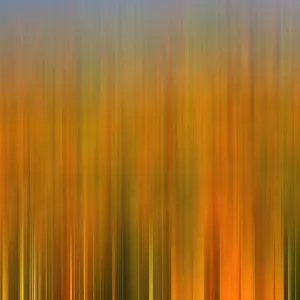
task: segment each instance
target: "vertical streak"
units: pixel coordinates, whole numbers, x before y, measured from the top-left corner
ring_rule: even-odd
[[[45,242],[46,240],[45,251],[45,259],[44,268],[45,266],[44,275],[45,289],[44,296],[43,296],[45,300],[48,300],[48,227],[46,231],[46,235]]]
[[[86,231],[86,218],[84,215],[83,228],[83,300],[86,300],[87,298],[87,253]]]
[[[20,217],[21,218],[20,225],[19,248],[19,262],[20,266],[19,277],[20,299],[20,300],[24,300],[24,221],[23,216],[24,212],[22,208],[21,210]],[[22,202],[21,205],[22,207]]]
[[[8,289],[8,253],[7,249],[8,245],[7,244],[6,233],[2,233],[2,300],[9,300]]]
[[[72,238],[70,243],[69,258],[69,296],[70,298],[68,299],[72,300],[73,298],[73,255]]]
[[[154,273],[153,266],[154,263],[153,258],[153,229],[152,220],[150,220],[149,223],[149,300],[153,300],[154,299],[153,296],[153,271]]]
[[[36,245],[36,240],[34,235],[33,239],[32,256],[32,289],[33,291],[32,300],[36,300],[37,298],[37,293],[36,289],[37,287],[36,283],[37,279],[37,273],[36,275],[37,270],[36,261],[37,256]]]
[[[298,290],[297,281],[297,224],[295,224],[294,243],[294,255],[293,259],[294,263],[294,290],[294,299],[297,299],[297,288]],[[297,204],[296,205],[297,207]]]
[[[291,254],[290,237],[290,233],[288,230],[287,234],[288,238],[287,236],[288,252],[288,281],[287,285],[288,291],[288,300],[291,300]]]

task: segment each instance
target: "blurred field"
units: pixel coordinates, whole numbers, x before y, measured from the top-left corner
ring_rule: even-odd
[[[158,14],[135,11],[133,6],[99,16],[50,18],[7,18],[0,29],[0,291],[2,300],[27,299],[128,299],[171,300],[300,299],[299,249],[300,136],[299,7],[278,5],[255,8],[244,6],[204,6],[200,9]]]

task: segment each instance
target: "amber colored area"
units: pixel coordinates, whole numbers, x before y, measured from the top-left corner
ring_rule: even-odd
[[[163,30],[155,29],[133,34],[139,28],[133,22],[111,32],[109,25],[99,30],[80,30],[69,19],[57,24],[34,26],[29,22],[15,21],[2,28],[0,46],[0,293],[2,300],[50,299],[177,300],[247,300],[300,299],[299,248],[298,232],[300,177],[300,151],[299,48],[297,18],[292,11],[278,11],[262,12],[254,17],[244,10],[232,15],[224,9],[197,23],[186,17],[181,24],[178,19]]]

